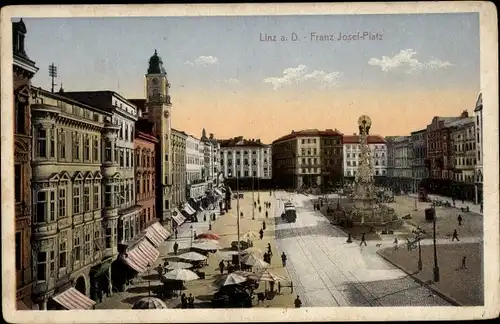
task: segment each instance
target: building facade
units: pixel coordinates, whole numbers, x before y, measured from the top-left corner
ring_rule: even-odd
[[[345,181],[351,182],[355,179],[361,155],[361,147],[359,135],[344,135],[343,138],[343,169]],[[387,155],[387,143],[385,139],[377,135],[369,135],[367,140],[371,153],[372,165],[374,169],[373,171],[375,183],[380,183],[384,182],[387,175],[387,164],[388,160]]]
[[[205,129],[202,130],[202,135],[200,140],[200,144],[203,148],[204,163],[203,172],[203,177],[207,184],[208,189],[211,189],[213,186],[214,174],[213,147],[212,141],[207,137]]]
[[[426,179],[428,176],[428,170],[426,164],[427,153],[426,138],[426,129],[417,131],[411,133],[410,138],[412,153],[411,167],[412,169],[412,178],[414,179],[416,186],[415,190],[418,190],[423,179]]]
[[[31,227],[32,195],[30,185],[30,181],[32,173],[31,166],[31,155],[32,147],[30,106],[31,80],[38,70],[33,61],[29,59],[25,49],[25,37],[27,32],[25,24],[22,20],[12,23],[13,31],[13,81],[14,103],[14,170],[15,188],[14,192],[15,210],[15,256],[16,278],[16,299],[18,309],[32,309],[32,303],[31,296],[32,292],[33,276],[31,248]]]
[[[221,154],[220,155],[221,149],[220,144],[215,138],[213,133],[210,133],[209,138],[210,141],[212,145],[213,154],[212,155],[213,164],[212,177],[213,181],[212,181],[215,187],[222,185],[221,176],[221,166],[220,162]]]
[[[393,144],[394,152],[393,151],[394,160],[393,179],[396,185],[395,189],[401,192],[415,192],[417,186],[412,176],[412,169],[411,165],[413,157],[413,151],[410,139],[410,136],[400,136],[395,139]]]
[[[204,178],[204,171],[205,162],[204,147],[199,139],[191,135],[188,135],[186,141],[186,165],[187,189],[186,194],[191,198],[197,199],[203,196],[207,190],[207,184]]]
[[[184,132],[172,129],[172,160],[173,174],[172,203],[179,208],[186,202],[187,175],[186,158],[186,148],[188,135]]]
[[[452,160],[454,164],[453,175],[453,179],[456,186],[458,186],[457,197],[472,201],[475,201],[475,168],[477,161],[476,148],[475,119],[472,117],[461,119],[450,124],[450,134],[451,144],[453,148],[452,155],[453,153]]]
[[[483,145],[483,111],[482,94],[480,93],[477,100],[474,111],[475,119],[475,126],[476,148],[476,154],[475,177],[475,198],[474,200],[476,204],[482,204],[483,200],[483,158],[484,154]]]
[[[91,296],[93,283],[98,279],[92,276],[92,270],[116,255],[116,245],[111,234],[116,232],[116,223],[110,222],[106,209],[101,200],[105,179],[109,174],[102,166],[103,153],[109,155],[103,144],[110,138],[107,134],[115,134],[118,128],[111,124],[111,113],[107,113],[88,105],[36,88],[32,89],[33,102],[31,107],[32,117],[33,150],[32,163],[33,224],[32,239],[34,282],[33,297],[40,310],[51,309],[56,306],[51,303],[50,297],[64,292],[74,286],[80,294]]]
[[[237,184],[241,188],[271,188],[272,173],[271,169],[272,163],[272,152],[271,145],[263,144],[259,139],[246,140],[241,136],[226,140],[220,140],[220,152],[221,168],[226,182],[230,183],[232,188],[236,188]]]
[[[136,124],[134,144],[135,150],[135,188],[137,200],[137,204],[141,207],[140,217],[138,225],[140,231],[158,220],[156,213],[155,185],[156,173],[156,169],[155,165],[156,159],[155,147],[159,140],[153,135],[153,125],[146,120],[138,120]]]
[[[343,161],[342,134],[336,130],[329,129],[322,131],[315,129],[309,129],[307,130],[295,131],[276,140],[272,143],[273,153],[273,177],[277,186],[288,188],[315,187],[327,188],[336,186],[341,184],[343,177]]]

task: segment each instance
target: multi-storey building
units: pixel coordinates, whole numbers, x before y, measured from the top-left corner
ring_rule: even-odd
[[[188,136],[185,132],[179,131],[172,128],[172,160],[173,174],[172,172],[173,179],[172,198],[172,202],[174,206],[181,207],[186,201],[186,190],[187,182],[186,175],[187,171],[186,166],[186,143]]]
[[[156,170],[155,164],[156,160],[156,154],[155,149],[158,139],[153,135],[153,124],[146,120],[139,120],[136,122],[134,143],[135,149],[135,174],[137,203],[141,208],[141,216],[138,224],[140,232],[151,224],[157,221],[156,212],[155,188]]]
[[[208,185],[208,189],[212,189],[216,184],[216,175],[214,172],[215,165],[214,162],[214,144],[213,138],[207,138],[205,128],[202,131],[201,143],[202,142],[204,154],[204,163],[205,177]]]
[[[453,122],[464,118],[468,118],[468,114],[465,110],[459,117],[434,117],[432,121],[426,128],[427,152],[427,163],[429,170],[429,180],[426,186],[430,192],[442,194],[448,196],[455,195],[452,191],[453,169],[454,162],[452,157],[453,153],[453,148],[451,144],[449,125]]]
[[[246,140],[241,136],[226,140],[219,140],[221,151],[221,167],[223,171],[226,182],[230,183],[232,188],[236,188],[238,182],[239,188],[251,188],[253,185],[255,189],[265,188],[270,188],[272,175],[271,169],[272,159],[271,145],[262,144],[259,139],[255,140]]]
[[[416,187],[415,181],[412,177],[412,170],[411,165],[413,152],[411,143],[410,136],[399,136],[395,138],[392,144],[393,150],[394,163],[393,174],[393,182],[395,185],[394,189],[398,190],[400,192],[414,192]]]
[[[454,164],[453,175],[453,179],[458,188],[457,194],[460,198],[472,201],[474,201],[475,197],[474,187],[475,181],[475,166],[477,162],[476,153],[475,118],[469,117],[451,123],[449,124],[451,144],[453,149],[452,154],[452,160]]]
[[[411,142],[412,156],[411,166],[412,170],[412,177],[415,183],[415,190],[419,189],[421,181],[428,177],[428,172],[426,164],[427,151],[426,142],[426,130],[425,129],[413,132],[412,131],[410,142]]]
[[[15,256],[16,278],[16,292],[17,308],[20,310],[32,308],[31,292],[33,280],[32,271],[31,238],[31,196],[30,181],[32,172],[30,163],[32,142],[31,132],[30,98],[31,80],[38,70],[34,63],[26,54],[25,44],[26,26],[22,20],[12,23],[13,31],[13,80],[14,102],[14,170],[15,188],[14,192],[15,204]]]
[[[475,195],[474,200],[476,204],[482,204],[483,200],[483,158],[484,154],[483,145],[483,111],[482,94],[480,93],[477,100],[474,111],[475,117],[475,126],[476,148],[476,154],[475,177]]]
[[[355,135],[344,135],[343,138],[343,169],[345,181],[353,182],[355,178],[359,164],[359,159],[361,156],[361,147],[359,135],[353,134]],[[378,135],[369,135],[367,140],[371,153],[372,165],[374,169],[373,171],[375,183],[383,183],[385,180],[387,169],[387,144],[385,139]]]
[[[205,164],[204,148],[201,141],[192,135],[188,135],[186,141],[186,163],[187,191],[186,193],[189,198],[197,199],[203,196],[207,190],[207,184],[204,178],[204,162]]]
[[[329,129],[322,131],[315,129],[306,129],[308,130],[294,131],[276,140],[272,143],[273,157],[273,177],[276,185],[287,188],[314,187],[332,187],[342,182],[343,155],[342,150],[342,134],[336,130]]]
[[[106,280],[97,276],[97,269],[110,262],[116,255],[116,237],[115,206],[108,203],[102,204],[101,195],[107,184],[106,179],[118,177],[110,168],[116,170],[117,165],[113,159],[114,138],[118,129],[111,121],[111,112],[105,112],[88,105],[63,97],[62,93],[54,94],[38,88],[32,88],[33,101],[31,106],[33,142],[34,146],[32,159],[33,219],[32,244],[35,282],[33,292],[35,301],[41,310],[57,308],[56,304],[51,302],[56,299],[66,308],[82,307],[80,302],[95,294],[95,289],[91,289],[97,281]],[[103,284],[109,287],[109,280]],[[64,303],[69,300],[70,306]]]
[[[212,170],[213,178],[213,183],[215,187],[222,185],[223,181],[223,177],[221,178],[222,175],[221,170],[220,160],[221,156],[220,153],[221,151],[220,144],[215,138],[213,133],[210,133],[209,138],[210,141],[212,145],[213,151],[212,157],[213,163],[213,172]]]

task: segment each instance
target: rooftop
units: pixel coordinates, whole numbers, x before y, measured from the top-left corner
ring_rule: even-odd
[[[369,135],[367,140],[368,144],[385,144],[387,143],[385,139],[382,136],[378,135]],[[359,144],[360,142],[359,135],[344,135],[343,138],[343,144]]]
[[[243,136],[240,136],[229,139],[222,139],[217,141],[219,142],[221,147],[237,147],[235,146],[242,147],[262,147],[267,146],[267,145],[261,142],[260,139],[244,139]]]
[[[123,97],[119,94],[113,91],[107,90],[102,91],[66,91],[61,93],[61,97],[62,96],[90,105],[102,110],[110,112],[113,108],[111,98],[114,96],[118,97],[123,100],[132,103]]]
[[[312,129],[306,129],[304,130],[296,131],[292,130],[292,132],[273,141],[273,144],[279,142],[295,138],[302,137],[319,137],[336,136],[340,136],[344,135],[337,130],[329,129],[324,130]]]

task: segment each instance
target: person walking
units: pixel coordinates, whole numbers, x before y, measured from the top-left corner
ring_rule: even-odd
[[[260,205],[258,209],[259,211],[260,214],[262,210],[262,207]]]
[[[184,292],[181,296],[181,307],[182,309],[186,309],[187,307],[188,301],[187,303],[187,298],[185,293]]]
[[[258,207],[257,206],[257,202],[255,200],[254,202],[254,208]]]
[[[271,257],[272,256],[272,252],[270,243],[268,243],[268,248],[267,246],[268,250],[268,253]]]
[[[295,308],[300,308],[302,305],[302,303],[298,295],[297,296],[294,302]]]
[[[190,308],[194,308],[194,298],[190,292],[190,294],[188,298],[188,307]]]
[[[264,220],[262,223],[262,229],[265,230],[266,228],[266,224]]]
[[[397,250],[398,248],[398,239],[399,238],[395,237],[394,242],[394,249]]]
[[[225,265],[224,264],[223,260],[222,259],[219,263],[220,274],[223,274]]]
[[[243,218],[243,212],[240,212],[240,217]]]
[[[174,254],[175,255],[177,255],[179,245],[178,244],[176,240],[173,246]]]
[[[175,237],[176,240],[178,237],[178,231],[177,226],[174,231]]]
[[[456,228],[453,233],[452,241],[454,241],[456,239],[458,242],[459,240],[458,234]]]
[[[461,269],[467,269],[466,262],[466,256],[463,256],[461,263]]]
[[[461,226],[462,224],[462,220],[463,220],[461,215],[459,214],[457,219],[458,221],[458,225]]]
[[[262,241],[263,237],[264,232],[262,228],[261,228],[259,232],[260,239],[261,239]]]
[[[287,257],[285,253],[283,252],[281,256],[283,268],[284,267],[286,266]]]
[[[362,233],[361,242],[360,241],[360,246],[364,243],[366,247],[367,245],[366,240],[365,233]]]
[[[265,213],[265,217],[268,218],[268,212],[266,209]]]

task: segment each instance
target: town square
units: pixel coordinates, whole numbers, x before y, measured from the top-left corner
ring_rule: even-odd
[[[14,166],[16,300],[17,310],[73,310],[246,308],[484,306],[484,182],[483,94],[479,79],[479,16],[462,13],[454,15],[362,16],[261,17],[47,18],[12,18]],[[327,35],[342,35],[338,41],[319,41]],[[468,45],[458,40],[467,35]],[[273,35],[296,35],[289,39]]]

